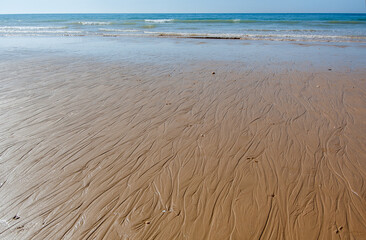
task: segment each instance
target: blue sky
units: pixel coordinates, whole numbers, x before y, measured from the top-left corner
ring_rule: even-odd
[[[198,12],[202,13],[209,12],[234,12],[238,13],[255,12],[265,13],[276,12],[366,12],[365,0],[2,0],[0,3],[0,13],[94,13],[163,13],[167,12],[172,13],[177,13],[186,12],[193,13]]]

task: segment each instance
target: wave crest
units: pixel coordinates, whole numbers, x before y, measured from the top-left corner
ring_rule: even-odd
[[[166,23],[175,21],[175,19],[146,19],[143,21],[150,23]]]

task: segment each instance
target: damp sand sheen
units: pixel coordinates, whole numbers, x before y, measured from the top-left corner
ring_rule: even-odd
[[[295,69],[289,64],[275,69],[237,65],[223,61],[198,61],[194,64],[151,65],[113,61],[100,61],[85,57],[56,56],[54,52],[42,57],[2,60],[0,67],[0,239],[366,239],[366,86],[365,69]]]

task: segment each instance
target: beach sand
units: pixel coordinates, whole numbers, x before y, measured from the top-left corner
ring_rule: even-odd
[[[10,60],[0,62],[0,239],[366,239],[366,85],[365,70],[314,69],[302,70],[289,67],[267,68],[244,66],[223,61],[207,61],[188,64],[154,65],[111,62],[99,62],[87,58],[55,57],[51,56]]]

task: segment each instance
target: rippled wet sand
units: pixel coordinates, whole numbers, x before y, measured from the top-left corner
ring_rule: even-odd
[[[223,62],[203,62],[185,66],[171,64],[166,66],[117,63],[102,63],[85,58],[49,57],[39,59],[2,61],[0,68],[0,238],[5,239],[339,239],[366,239],[366,84],[365,71],[300,71],[284,66],[281,70],[252,68]]]

